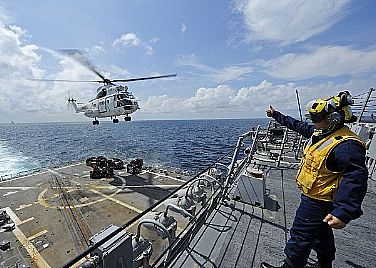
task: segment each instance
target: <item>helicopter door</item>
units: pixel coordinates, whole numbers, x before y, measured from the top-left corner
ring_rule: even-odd
[[[110,103],[110,98],[106,98],[106,111],[110,111],[108,112],[112,111]]]
[[[100,113],[105,112],[106,112],[106,105],[105,100],[101,100],[100,102],[99,100],[99,106],[98,104],[99,111]]]

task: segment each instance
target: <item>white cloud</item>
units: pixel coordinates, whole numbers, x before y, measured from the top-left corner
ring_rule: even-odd
[[[0,79],[8,79],[2,85],[2,93],[0,97],[0,122],[8,122],[13,121],[17,122],[50,121],[72,121],[91,120],[81,115],[67,109],[67,98],[72,97],[84,103],[94,98],[98,85],[94,83],[79,83],[45,82],[39,81],[31,82],[21,78],[37,78],[58,79],[81,80],[95,80],[99,78],[86,68],[78,63],[73,59],[48,49],[39,49],[35,44],[24,44],[22,40],[22,34],[26,31],[20,30],[11,31],[9,27],[0,26],[0,52],[2,55],[0,63]],[[57,62],[59,71],[51,72],[46,77],[46,71],[39,67],[45,59],[41,57],[43,51],[45,57],[52,55],[53,59],[47,61]],[[126,69],[111,65],[109,69],[110,73],[104,73],[105,76],[112,77],[111,73],[118,78],[125,78],[129,77],[129,71]]]
[[[230,101],[234,94],[234,92],[229,86],[225,85],[220,85],[215,88],[206,88],[202,87],[197,90],[195,96],[190,98],[185,101],[184,106],[187,110],[190,110],[196,112],[209,112],[213,109],[225,109],[230,107],[231,105]]]
[[[224,85],[220,85],[215,88],[200,88],[196,90],[195,96],[186,99],[170,96],[165,95],[159,96],[153,96],[149,97],[147,101],[142,103],[142,113],[179,113],[187,115],[187,113],[203,113],[212,111],[214,109],[225,109],[230,107],[230,100],[234,94],[233,90],[228,86]]]
[[[20,27],[13,25],[9,26],[0,22],[0,52],[1,56],[0,65],[0,78],[5,80],[2,81],[0,105],[4,111],[11,111],[14,113],[21,111],[32,111],[38,108],[39,104],[32,107],[34,103],[42,100],[38,93],[38,87],[23,78],[30,78],[44,75],[44,70],[38,67],[41,58],[37,53],[38,47],[33,44],[23,44],[22,39],[26,32],[25,30]]]
[[[226,67],[214,70],[213,71],[209,76],[213,81],[219,82],[223,82],[240,79],[245,75],[252,72],[254,70],[252,67],[234,66],[230,66]]]
[[[119,49],[122,47],[127,46],[141,47],[145,50],[145,54],[149,56],[153,54],[154,50],[152,46],[149,45],[140,39],[135,33],[131,32],[124,34],[119,38],[113,41],[113,47]],[[150,43],[155,43],[159,40],[157,37],[153,37],[149,42]]]
[[[285,0],[272,1],[258,0],[239,0],[237,6],[238,11],[242,12],[244,16],[244,21],[245,25],[249,31],[249,40],[264,40],[281,42],[284,44],[288,44],[305,40],[311,37],[319,34],[327,30],[346,15],[346,8],[351,0],[323,0],[307,1]]]
[[[8,26],[11,31],[15,33],[19,36],[23,36],[27,34],[27,31],[24,29],[16,25],[10,25]]]
[[[99,54],[104,52],[105,51],[103,46],[101,45],[95,45],[88,51],[90,51],[94,54]]]
[[[270,104],[276,103],[283,104],[283,107],[292,107],[295,103],[295,89],[297,88],[294,84],[282,85],[274,85],[268,81],[263,81],[258,85],[235,90],[227,85],[220,85],[214,88],[198,88],[194,96],[187,98],[178,98],[165,95],[161,96],[150,96],[146,102],[141,102],[141,109],[140,114],[151,114],[155,113],[160,114],[180,115],[184,117],[188,114],[193,117],[200,117],[200,115],[210,118],[216,117],[218,114],[231,115],[235,114],[239,117],[259,116],[263,116],[266,107]]]
[[[46,70],[40,67],[43,60],[40,52],[51,52],[46,49],[41,50],[36,44],[26,44],[23,40],[27,30],[15,25],[9,26],[0,22],[0,52],[1,56],[0,65],[0,79],[2,79],[0,104],[0,122],[9,122],[12,120],[16,122],[45,121],[51,121],[68,120],[74,118],[74,113],[70,112],[66,110],[66,103],[68,92],[74,92],[74,97],[86,100],[91,99],[95,94],[95,89],[96,85],[91,85],[80,83],[62,83],[40,82],[31,82],[26,78],[46,78]],[[83,67],[79,65],[72,60],[52,52],[52,54],[60,60],[59,64],[62,70],[54,74],[49,78],[56,79],[93,79],[93,74],[89,72]]]
[[[363,81],[362,82],[354,80],[341,84],[329,82],[320,84],[306,85],[296,85],[295,83],[279,84],[274,84],[265,80],[256,85],[237,89],[233,89],[227,85],[220,85],[214,88],[201,88],[197,89],[194,96],[186,98],[176,97],[166,95],[149,97],[146,101],[140,103],[142,109],[135,115],[139,118],[157,118],[161,119],[176,118],[226,118],[230,117],[239,118],[265,117],[265,110],[271,105],[276,109],[284,113],[297,117],[298,111],[296,96],[296,89],[299,93],[302,107],[302,110],[310,100],[324,96],[335,95],[344,90],[349,90],[353,96],[357,95],[366,91],[372,82],[376,81],[376,76],[373,80]]]
[[[160,40],[159,39],[158,37],[154,37],[148,42],[151,43],[156,43]]]
[[[129,72],[126,68],[122,68],[118,66],[112,65],[111,64],[110,69],[107,70],[109,71],[115,75],[116,77],[116,79],[120,79],[121,77],[121,79],[129,77],[130,73]]]
[[[137,46],[141,44],[141,40],[139,39],[135,33],[131,32],[124,34],[119,38],[114,41],[113,44],[114,47],[117,47],[121,45],[128,45]]]
[[[138,113],[152,113],[150,114],[157,113],[174,113],[179,112],[179,107],[183,102],[183,100],[179,98],[166,95],[163,95],[159,96],[150,96],[147,100],[146,102],[142,102],[142,107],[140,112]]]
[[[10,15],[8,10],[4,9],[1,5],[0,7],[0,22],[3,23],[10,24],[13,19],[11,15]]]
[[[35,99],[30,104],[34,107],[32,107],[35,118],[41,117],[45,120],[50,120],[57,121],[57,118],[65,118],[63,120],[67,120],[74,118],[75,114],[67,109],[67,98],[72,97],[83,102],[90,100],[95,96],[95,90],[98,86],[96,84],[84,83],[45,82],[34,82],[30,84],[37,89],[29,95]],[[50,75],[49,78],[54,79],[83,80],[94,80],[98,78],[90,71],[69,57],[62,57],[64,56],[54,54],[59,61],[58,64],[62,70]]]
[[[149,45],[145,45],[145,53],[150,56],[151,55],[152,55],[154,51],[152,47]]]
[[[192,55],[187,55],[179,56],[176,60],[176,64],[179,66],[187,66],[192,67],[205,73],[205,77],[206,77],[215,82],[221,83],[229,81],[236,80],[243,78],[247,74],[253,72],[254,68],[250,66],[238,66],[234,65],[228,66],[221,68],[215,68],[202,64],[199,60],[195,55],[191,54]]]
[[[264,62],[263,67],[265,72],[272,76],[277,78],[294,79],[303,79],[317,77],[321,76],[326,77],[335,77],[343,75],[355,75],[357,74],[376,71],[376,50],[357,50],[349,47],[331,46],[327,46],[325,47],[321,47],[308,54],[298,54],[290,53],[269,61]]]
[[[191,55],[181,55],[177,57],[176,61],[175,61],[178,66],[188,66],[193,67],[199,70],[209,72],[213,70],[214,69],[201,63],[200,62],[197,56],[193,54],[189,54]]]

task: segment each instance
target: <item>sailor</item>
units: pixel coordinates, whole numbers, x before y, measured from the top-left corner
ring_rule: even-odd
[[[266,112],[267,116],[273,118],[283,125],[309,139],[304,151],[300,166],[297,175],[297,184],[301,191],[301,200],[294,219],[293,225],[290,231],[290,238],[286,245],[284,250],[286,257],[281,267],[294,268],[313,267],[330,268],[335,257],[335,246],[332,228],[337,229],[342,229],[352,220],[358,219],[362,215],[361,204],[367,190],[368,171],[365,164],[365,158],[366,152],[364,144],[357,135],[352,132],[344,123],[350,123],[355,122],[356,118],[352,113],[350,107],[353,101],[349,92],[345,91],[336,96],[316,99],[307,105],[305,116],[314,123],[309,124],[284,115],[270,107]],[[318,260],[315,264],[306,266],[308,258],[312,249],[316,251]],[[260,266],[264,268],[271,268],[276,267],[264,262]]]

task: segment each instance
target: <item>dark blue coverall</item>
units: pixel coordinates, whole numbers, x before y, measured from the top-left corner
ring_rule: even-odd
[[[335,195],[334,202],[317,200],[302,194],[301,199],[290,233],[291,238],[287,243],[284,251],[287,257],[292,263],[294,267],[303,267],[306,265],[311,249],[315,250],[320,258],[327,260],[329,262],[335,259],[335,251],[334,237],[332,228],[322,220],[330,213],[346,224],[362,215],[361,204],[366,193],[367,187],[368,171],[365,164],[365,148],[358,141],[350,140],[346,140],[336,146],[327,158],[326,167],[331,171],[342,173],[343,178]],[[284,115],[275,110],[272,117],[278,122],[283,125],[307,138],[311,137],[315,129],[314,125],[309,124]],[[326,136],[314,136],[312,142],[313,145]]]

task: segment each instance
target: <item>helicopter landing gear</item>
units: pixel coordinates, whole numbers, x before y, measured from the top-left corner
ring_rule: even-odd
[[[131,117],[129,116],[127,116],[123,118],[125,119],[123,120],[127,121],[131,121]]]
[[[94,125],[99,125],[99,121],[95,119],[92,123]]]
[[[114,118],[113,121],[113,123],[119,123],[119,120],[116,118]]]

